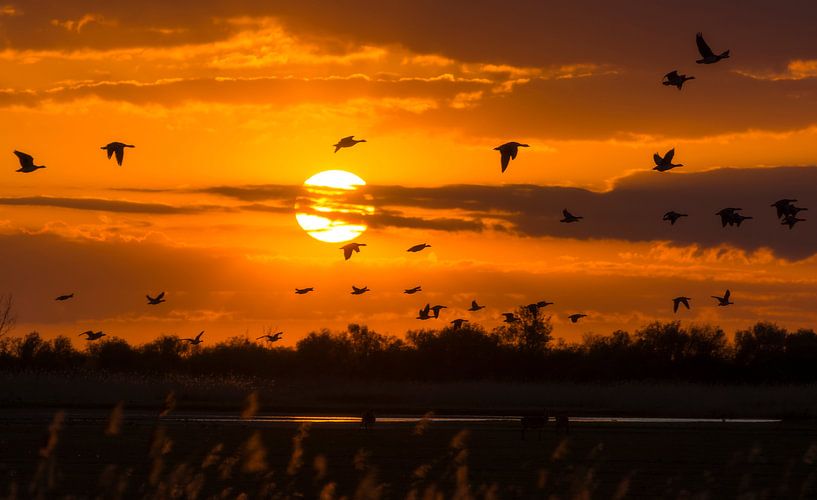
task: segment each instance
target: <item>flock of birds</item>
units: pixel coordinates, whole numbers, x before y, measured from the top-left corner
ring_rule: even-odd
[[[808,208],[794,206],[796,199],[781,199],[772,204],[782,224],[792,229],[797,223],[805,221],[797,215]],[[708,65],[717,63],[730,57],[730,50],[715,54],[704,39],[702,33],[697,33],[696,44],[701,57],[695,63]],[[517,159],[519,148],[531,146],[512,140],[494,148],[500,155],[501,172],[505,173],[511,161]],[[741,208],[727,207],[716,213],[721,219],[722,227],[731,226],[740,227],[742,223],[752,217],[741,214]],[[655,171],[665,172],[684,165],[673,163],[675,152],[673,147],[662,156],[656,152],[653,157]],[[125,148],[134,148],[134,145],[121,142],[112,142],[100,148],[106,152],[109,160],[115,156],[118,166],[123,164]],[[43,165],[36,165],[31,155],[15,150],[20,166],[17,172],[30,173],[47,167]],[[680,92],[685,82],[696,78],[673,70],[665,75],[662,84],[676,87]],[[416,319],[422,321],[439,318],[441,311],[448,306],[438,304],[433,306],[428,303],[420,309]],[[344,148],[350,148],[367,140],[355,139],[353,135],[341,138],[334,146],[335,153]],[[365,243],[352,242],[341,247],[345,260],[349,260],[355,253],[360,253]],[[668,210],[661,219],[673,225],[688,214]],[[579,223],[585,218],[575,215],[566,208],[562,211],[561,223]],[[731,300],[731,291],[727,289],[722,296],[712,296],[720,307],[735,304]],[[674,314],[682,304],[686,309],[690,309],[690,297],[679,296],[672,299]],[[520,307],[533,313],[552,304],[544,300]],[[98,340],[107,334],[100,331],[89,330],[79,334],[89,341]],[[156,296],[146,295],[148,305],[158,305],[165,302],[165,292],[160,292]],[[264,334],[255,340],[264,339],[272,344],[282,338],[283,332]],[[503,322],[511,325],[522,320],[515,312],[505,312]],[[406,252],[416,253],[432,246],[427,242],[409,247]],[[203,330],[196,337],[180,339],[194,345],[202,344]],[[352,286],[351,295],[361,295],[371,291],[367,286],[360,287]],[[457,317],[450,322],[455,330],[460,328],[469,320]],[[588,316],[583,313],[573,313],[567,317],[573,324]],[[315,287],[295,288],[295,294],[305,295],[315,291]],[[486,307],[473,300],[467,311],[477,312]],[[420,285],[403,290],[405,294],[412,295],[422,291]],[[73,293],[57,296],[56,301],[65,301],[75,298]]]

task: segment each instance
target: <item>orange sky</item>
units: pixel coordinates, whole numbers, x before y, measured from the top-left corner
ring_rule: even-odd
[[[778,224],[769,203],[787,196],[808,207],[817,199],[817,48],[811,24],[817,9],[798,2],[745,2],[739,7],[700,2],[578,2],[415,2],[335,4],[307,1],[283,7],[260,1],[198,2],[194,8],[150,0],[136,3],[88,1],[0,3],[0,151],[7,151],[0,189],[0,258],[5,262],[0,291],[14,293],[19,317],[18,335],[34,328],[47,336],[97,329],[140,343],[163,332],[187,336],[205,328],[209,341],[278,326],[290,344],[310,331],[361,322],[382,333],[402,334],[407,329],[443,325],[412,319],[425,302],[449,305],[442,318],[468,317],[492,328],[514,305],[550,300],[557,335],[570,339],[672,318],[671,297],[690,295],[694,307],[677,318],[718,324],[731,331],[762,319],[792,327],[817,326],[817,238],[808,221],[790,230]],[[376,211],[360,240],[369,246],[345,263],[337,244],[315,241],[296,225],[292,209],[301,183],[313,174],[328,169],[344,169],[365,178]],[[732,58],[708,67],[696,65],[695,33],[702,30],[715,50],[731,49]],[[739,206],[756,218],[740,228],[722,228],[713,213],[724,206]],[[494,147],[510,139],[530,144],[502,175]],[[652,154],[674,148],[683,168],[662,174],[652,171]],[[134,144],[120,169],[99,147],[115,139]],[[27,152],[49,168],[30,174],[16,173],[15,148]],[[674,69],[697,76],[680,91],[660,85],[662,75]],[[334,154],[331,144],[350,133],[369,141]],[[709,297],[731,287],[736,305],[719,309]],[[671,208],[691,215],[672,228],[659,220]],[[565,206],[586,218],[576,226],[557,223]],[[146,307],[144,294],[166,290],[168,303]],[[463,311],[474,298],[489,306],[475,316]],[[578,311],[590,315],[579,325],[566,324],[565,316]],[[404,250],[421,241],[434,245],[416,255]],[[352,284],[373,289],[362,297],[349,295]],[[74,291],[73,302],[54,303],[53,296]],[[294,287],[315,286],[313,295],[296,296]],[[400,292],[417,284],[425,291],[410,297]]]

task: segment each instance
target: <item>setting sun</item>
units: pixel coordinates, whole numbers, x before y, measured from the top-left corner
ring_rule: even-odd
[[[359,187],[367,185],[363,179],[352,173],[340,170],[327,170],[314,175],[305,181],[303,191],[296,203],[296,219],[301,228],[314,238],[321,241],[334,243],[352,240],[364,232],[368,228],[362,220],[375,212],[372,205],[354,202]],[[371,198],[364,195],[363,201]]]

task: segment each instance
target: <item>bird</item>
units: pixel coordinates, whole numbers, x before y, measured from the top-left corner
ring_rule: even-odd
[[[203,342],[201,338],[205,332],[201,331],[195,338],[184,338],[180,340],[188,342],[192,345],[197,345]]]
[[[276,342],[281,339],[284,333],[285,332],[278,332],[274,334],[266,334],[259,337],[255,340],[265,339],[269,342],[272,343]]]
[[[586,317],[588,315],[580,313],[576,313],[576,314],[569,315],[568,317],[572,323],[576,323],[582,318]]]
[[[359,287],[352,286],[353,292],[352,290],[351,294],[356,295],[361,295],[371,290],[366,286],[362,288],[357,288]]]
[[[509,324],[514,323],[519,321],[519,320],[518,316],[517,318],[514,313],[502,313],[502,315],[506,318],[502,321]]]
[[[431,247],[431,245],[424,243],[422,244],[415,245],[406,250],[408,251],[406,252],[411,252],[415,253],[421,251],[426,248]]]
[[[582,218],[583,220],[583,216],[576,216],[570,213],[567,209],[563,209],[562,213],[564,217],[564,218],[560,220],[560,222],[564,223],[568,223],[579,222]]]
[[[672,161],[675,153],[675,149],[673,148],[667,151],[663,157],[656,152],[653,157],[655,165],[654,170],[661,172],[667,171],[677,167],[681,167],[685,165],[681,164],[673,164]]]
[[[682,304],[688,309],[690,309],[689,303],[688,301],[692,299],[684,296],[680,296],[673,299],[673,313],[677,313],[680,304]]]
[[[715,299],[719,302],[717,306],[727,306],[735,303],[731,302],[730,299],[731,293],[729,289],[727,289],[724,294],[723,297],[717,296],[710,296]]]
[[[345,260],[349,260],[351,257],[353,252],[360,252],[360,247],[367,246],[366,244],[356,243],[349,243],[339,248],[343,250]]]
[[[731,225],[734,223],[732,217],[736,211],[742,210],[742,208],[729,207],[722,209],[714,215],[718,215],[721,217],[722,227],[724,227],[728,224]]]
[[[425,307],[420,309],[419,312],[418,317],[415,319],[423,320],[427,320],[431,318],[430,315],[430,304],[426,304]]]
[[[353,136],[349,136],[340,139],[337,143],[333,145],[335,148],[335,154],[342,148],[346,148],[354,146],[358,143],[367,142],[365,139],[356,140]]]
[[[682,88],[684,83],[689,80],[695,79],[695,76],[688,76],[683,74],[679,74],[677,70],[673,70],[665,75],[664,78],[663,85],[668,86],[676,86],[680,92]]]
[[[434,319],[439,318],[439,316],[441,309],[447,308],[447,306],[441,305],[436,305],[430,308],[432,312],[433,310],[434,315]]]
[[[775,207],[777,212],[777,217],[782,218],[787,215],[789,207],[792,206],[793,203],[799,201],[796,199],[781,199],[770,205],[771,207]]]
[[[509,165],[510,160],[515,159],[518,153],[518,147],[529,147],[529,144],[523,144],[518,142],[512,141],[493,148],[501,153],[501,172],[504,173]]]
[[[157,305],[161,303],[165,302],[164,296],[166,292],[161,292],[155,297],[151,297],[150,295],[146,295],[147,301],[148,299],[148,305]]]
[[[307,294],[315,290],[314,289],[313,287],[308,287],[306,288],[297,288],[295,289],[295,293],[301,295]]]
[[[457,318],[459,319],[455,319],[450,322],[453,326],[454,329],[460,329],[464,323],[469,321],[467,319]]]
[[[662,220],[668,221],[673,225],[682,217],[687,217],[688,214],[679,213],[674,211],[670,211],[663,214]]]
[[[744,220],[753,219],[753,216],[744,216],[738,213],[732,213],[729,218],[728,222],[730,226],[735,225],[739,227]]]
[[[785,215],[788,216],[795,216],[801,211],[806,211],[809,209],[808,208],[793,206],[795,205],[788,205],[790,206],[786,207],[786,211]]]
[[[475,312],[485,308],[485,306],[479,305],[476,300],[472,300],[471,306],[468,310],[468,311]]]
[[[415,286],[415,287],[407,289],[405,289],[403,293],[405,294],[409,294],[409,295],[422,291],[421,286]]]
[[[127,144],[120,142],[112,142],[104,146],[99,149],[105,150],[107,153],[107,158],[111,159],[112,155],[116,154],[116,161],[119,166],[121,166],[124,158],[124,148],[135,148],[134,145]]]
[[[553,302],[544,301],[540,301],[538,302],[529,304],[525,306],[530,312],[535,314],[539,309],[553,304]]]
[[[794,215],[786,215],[783,219],[781,223],[783,225],[788,225],[789,229],[792,229],[797,222],[802,222],[806,220],[806,219],[799,218]]]
[[[101,331],[97,332],[94,332],[93,330],[89,330],[79,334],[79,336],[83,336],[84,335],[86,336],[86,340],[91,341],[97,340],[106,335],[106,334]]]
[[[61,295],[55,298],[56,301],[63,301],[71,299],[74,297],[74,293],[70,293],[72,294]]]
[[[713,64],[730,57],[730,51],[727,50],[717,55],[713,53],[713,52],[704,39],[703,34],[700,32],[696,34],[696,42],[698,50],[702,58],[696,61],[697,64]]]
[[[15,150],[14,153],[17,157],[19,161],[20,167],[16,172],[29,173],[36,171],[38,169],[42,169],[47,167],[43,165],[35,165],[33,157],[31,155]]]

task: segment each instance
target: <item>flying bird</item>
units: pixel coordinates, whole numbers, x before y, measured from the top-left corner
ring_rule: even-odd
[[[62,295],[61,295],[55,298],[56,301],[63,301],[71,299],[74,297],[74,293],[70,293],[72,294]]]
[[[696,42],[698,50],[702,58],[696,61],[697,64],[713,64],[730,57],[730,51],[728,50],[716,55],[711,49],[704,39],[703,35],[700,31],[696,36]]]
[[[415,253],[421,251],[426,248],[431,247],[431,245],[424,243],[422,244],[415,245],[406,250],[408,251],[406,252],[411,252]]]
[[[120,142],[112,142],[104,146],[99,149],[105,150],[107,153],[107,158],[110,160],[113,155],[116,154],[116,161],[119,166],[121,166],[124,158],[124,152],[125,148],[135,148],[134,145],[127,144]]]
[[[434,319],[439,318],[439,316],[441,309],[447,308],[447,306],[441,305],[436,305],[430,308],[432,312],[433,310],[434,315]]]
[[[155,297],[151,297],[150,295],[146,295],[146,297],[148,301],[148,305],[157,305],[161,303],[165,302],[164,295],[165,297],[165,292],[161,292]]]
[[[718,215],[721,217],[722,227],[725,227],[727,224],[732,225],[734,222],[733,217],[736,212],[742,210],[742,208],[729,207],[722,209],[714,215]]]
[[[744,220],[753,219],[753,216],[744,216],[738,213],[733,213],[729,218],[728,222],[730,226],[735,225],[740,226]]]
[[[195,338],[186,338],[180,339],[180,340],[188,342],[192,345],[197,345],[203,342],[201,338],[205,332],[201,331]]]
[[[727,306],[733,304],[730,300],[731,293],[729,289],[727,289],[724,294],[723,297],[717,296],[710,296],[713,298],[717,300],[718,302],[718,306]]]
[[[295,293],[301,295],[307,294],[315,290],[314,289],[313,287],[308,287],[306,288],[297,288],[295,289]]]
[[[793,206],[793,203],[799,201],[796,199],[781,199],[770,205],[771,207],[775,207],[777,212],[777,217],[782,218],[789,213],[789,207]]]
[[[339,248],[343,250],[345,260],[349,260],[353,252],[360,252],[360,247],[367,246],[366,244],[354,243],[349,243]]]
[[[479,305],[476,300],[472,300],[471,306],[468,310],[468,311],[475,312],[485,308],[485,306]]]
[[[431,318],[430,315],[430,304],[426,304],[425,307],[419,310],[418,317],[415,319],[423,320],[427,320]]]
[[[464,323],[469,321],[467,319],[463,319],[460,318],[453,320],[450,322],[455,330],[460,329]]]
[[[356,295],[361,295],[371,290],[366,286],[362,288],[358,288],[353,285],[352,287],[353,291],[349,293]]]
[[[663,85],[668,86],[676,86],[680,92],[682,88],[684,83],[689,80],[695,79],[695,76],[688,76],[683,74],[679,74],[677,70],[667,73],[664,77]]]
[[[407,289],[405,289],[403,293],[405,294],[409,294],[409,295],[422,291],[421,286],[415,286],[415,287]]]
[[[683,304],[689,311],[690,307],[690,306],[688,301],[692,299],[684,296],[680,296],[673,299],[672,298],[673,304],[673,313],[677,313],[680,304]]]
[[[281,339],[284,333],[285,332],[278,332],[274,334],[266,334],[259,337],[255,340],[265,339],[269,342],[272,343],[276,342]]]
[[[85,335],[87,341],[92,341],[97,340],[106,335],[106,334],[101,331],[97,332],[91,331],[93,330],[89,330],[82,333],[78,335],[81,336]]]
[[[553,302],[544,301],[540,301],[538,302],[529,304],[525,306],[530,312],[535,314],[539,309],[546,307],[553,304]]]
[[[342,148],[348,148],[354,146],[358,143],[367,142],[365,139],[358,140],[354,139],[354,136],[350,136],[340,139],[337,143],[333,145],[335,148],[335,154]]]
[[[15,172],[30,173],[35,171],[38,169],[47,168],[43,165],[35,165],[33,157],[31,155],[15,150],[14,153],[17,157],[20,165],[20,168]]]
[[[563,213],[564,218],[560,220],[560,222],[564,223],[568,223],[579,222],[582,218],[583,220],[583,216],[576,216],[570,213],[567,209],[563,209],[562,213]]]
[[[586,317],[588,315],[580,313],[576,313],[569,316],[568,317],[572,323],[576,323],[582,318]]]
[[[501,155],[501,172],[504,173],[509,165],[510,160],[516,159],[519,147],[530,147],[528,145],[513,141],[501,145],[493,149],[499,151]]]
[[[679,213],[674,211],[670,211],[663,214],[662,220],[668,221],[673,225],[682,217],[687,217],[688,214]]]
[[[795,205],[788,205],[790,206],[786,207],[786,211],[785,215],[788,216],[795,216],[801,211],[806,211],[809,209],[808,208],[793,206]]]
[[[783,225],[788,225],[789,229],[792,229],[798,222],[802,222],[807,220],[805,219],[799,218],[794,215],[786,215],[783,219],[781,223]]]
[[[514,313],[502,313],[502,314],[505,318],[503,322],[511,324],[519,321],[519,320],[518,316],[517,318]]]
[[[667,151],[663,157],[656,152],[653,157],[655,165],[654,170],[661,172],[667,171],[677,167],[681,167],[685,165],[681,164],[673,164],[672,161],[675,153],[675,149],[673,148]]]

